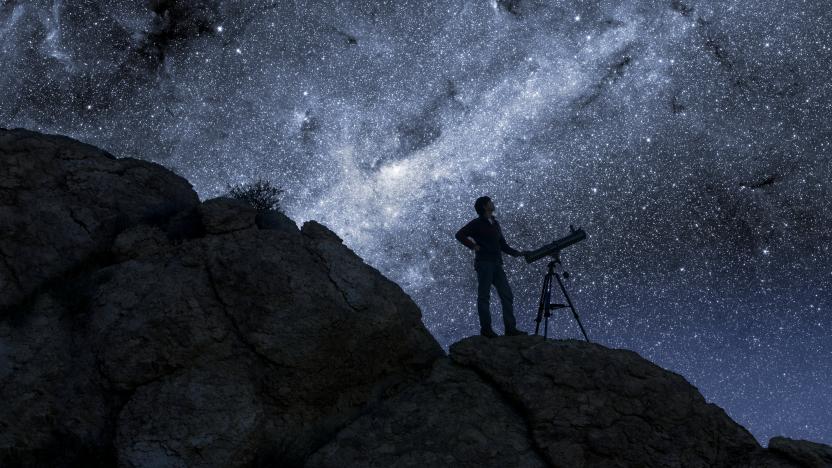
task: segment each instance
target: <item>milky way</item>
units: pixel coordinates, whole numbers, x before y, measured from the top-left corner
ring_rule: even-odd
[[[0,125],[65,134],[121,155],[156,161],[190,180],[203,200],[223,194],[227,185],[267,177],[285,189],[284,211],[299,223],[314,218],[331,227],[358,255],[402,286],[422,308],[425,324],[444,346],[478,331],[472,254],[452,237],[474,215],[474,198],[491,195],[510,245],[529,250],[566,234],[570,223],[585,228],[590,238],[563,252],[564,265],[574,274],[567,284],[591,339],[607,346],[631,349],[688,379],[764,443],[774,434],[832,443],[832,295],[830,153],[832,146],[832,14],[826,1],[559,1],[528,0],[426,1],[28,1],[0,0]],[[532,331],[545,264],[505,258],[520,328]],[[580,338],[572,316],[557,314],[550,324],[555,338]],[[501,324],[499,302],[493,297],[494,324]]]

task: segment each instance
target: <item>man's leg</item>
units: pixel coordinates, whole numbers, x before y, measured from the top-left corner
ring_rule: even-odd
[[[492,330],[490,310],[489,311],[490,295],[490,291],[493,279],[494,269],[492,262],[475,262],[475,269],[477,273],[478,284],[477,307],[481,330]]]
[[[516,330],[516,320],[513,311],[513,294],[502,266],[498,264],[494,270],[493,279],[494,286],[497,290],[501,302],[504,325],[506,333],[510,331]]]

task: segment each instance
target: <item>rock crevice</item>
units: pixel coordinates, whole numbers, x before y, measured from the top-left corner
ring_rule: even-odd
[[[512,409],[524,423],[526,427],[530,445],[541,459],[548,464],[546,465],[552,467],[557,466],[548,459],[545,451],[545,447],[539,445],[535,437],[533,428],[535,423],[534,419],[530,417],[528,409],[523,405],[522,401],[518,400],[515,395],[505,391],[501,386],[486,373],[476,366],[463,363],[454,359],[452,354],[451,359],[458,365],[473,372],[486,384],[493,388],[497,395],[499,395],[508,408]],[[545,398],[546,394],[542,393],[540,398]]]
[[[272,367],[277,368],[281,368],[281,363],[273,360],[267,355],[257,350],[255,346],[246,339],[235,319],[233,314],[228,311],[228,306],[223,300],[219,289],[209,266],[205,271],[211,291],[212,291],[230,325],[234,335],[239,342],[243,345],[255,356]]]

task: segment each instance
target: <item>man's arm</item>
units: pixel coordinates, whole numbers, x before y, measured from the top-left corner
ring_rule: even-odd
[[[521,252],[514,249],[508,245],[501,232],[500,237],[500,242],[501,250],[506,253],[510,255],[515,257],[521,255]]]
[[[455,234],[455,238],[461,243],[470,249],[473,249],[477,244],[472,239],[472,227],[473,221],[464,226]]]

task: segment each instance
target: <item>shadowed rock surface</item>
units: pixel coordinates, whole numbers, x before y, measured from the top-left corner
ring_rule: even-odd
[[[534,441],[551,465],[566,466],[736,466],[759,447],[749,432],[731,420],[720,407],[707,403],[695,388],[678,375],[660,368],[629,350],[610,350],[600,345],[576,341],[543,341],[540,337],[529,336],[488,340],[482,337],[472,337],[451,346],[451,360],[476,371],[512,401],[516,402],[527,419]]]
[[[141,223],[162,224],[174,213],[196,206],[200,201],[186,180],[154,163],[130,158],[119,159],[99,149],[65,137],[54,136],[46,137],[36,133],[20,130],[7,131],[1,130],[2,166],[0,173],[0,229],[3,237],[0,246],[0,308],[15,305],[51,279],[58,278],[73,268],[81,267],[93,257],[106,254],[116,234],[127,227]]]
[[[309,466],[411,467],[422,466],[495,466],[618,467],[643,466],[698,467],[776,467],[799,466],[827,467],[828,446],[805,442],[791,444],[772,439],[773,450],[763,450],[749,432],[731,420],[720,407],[707,403],[697,390],[680,376],[656,366],[632,351],[611,349],[580,341],[545,340],[535,336],[503,337],[492,339],[475,336],[450,346],[450,361],[439,360],[428,382],[405,391],[357,420],[311,458]]]
[[[803,440],[797,440],[778,436],[773,438],[769,442],[768,447],[770,451],[783,456],[791,461],[799,463],[805,466],[818,468],[823,467],[827,468],[832,467],[832,447],[825,445]]]
[[[410,381],[420,380],[443,351],[423,326],[419,309],[398,286],[364,263],[324,226],[310,221],[300,230],[281,213],[259,214],[237,200],[219,198],[201,203],[187,182],[158,165],[115,158],[69,139],[16,130],[0,130],[0,172],[3,227],[0,242],[6,265],[0,272],[4,300],[0,322],[0,459],[0,465],[244,466],[257,463],[296,466],[372,401]],[[147,218],[144,213],[157,206],[166,207],[165,219]],[[100,256],[94,263],[86,260],[95,250]]]
[[[426,382],[408,389],[357,420],[311,458],[307,467],[353,466],[358,467],[425,467],[429,466],[480,467],[484,466],[539,467],[548,466],[532,445],[525,422],[500,393],[485,382],[474,372],[444,358],[438,360],[431,375]]]
[[[830,466],[830,446],[775,437],[767,450],[677,374],[661,369],[632,352],[574,341],[545,341],[538,337],[469,338],[452,346],[448,357],[422,324],[420,310],[401,288],[367,265],[324,226],[310,220],[300,228],[280,212],[259,212],[237,200],[222,197],[200,202],[188,182],[156,164],[113,156],[69,139],[20,130],[0,130],[0,399],[0,466],[312,466],[317,467],[538,466]]]

